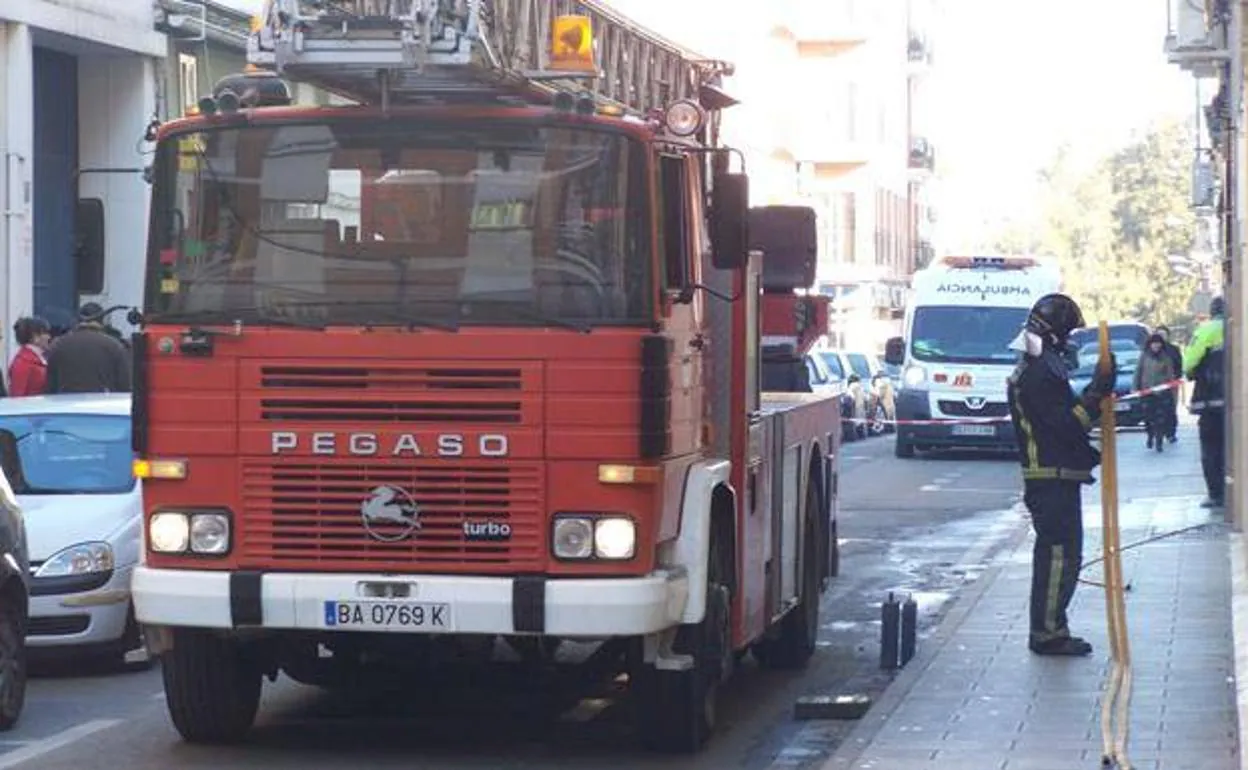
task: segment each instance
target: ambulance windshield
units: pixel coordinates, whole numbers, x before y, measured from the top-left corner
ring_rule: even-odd
[[[1018,335],[1026,319],[1028,308],[1015,307],[922,306],[915,309],[911,334],[911,353],[916,360],[937,363],[984,364],[1009,364],[1018,360],[1018,353],[1010,349],[1010,344]]]

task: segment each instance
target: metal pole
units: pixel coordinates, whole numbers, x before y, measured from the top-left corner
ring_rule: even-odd
[[[1226,389],[1228,428],[1226,438],[1227,473],[1229,485],[1225,517],[1242,530],[1248,513],[1236,487],[1248,484],[1248,422],[1245,418],[1244,399],[1239,397],[1246,383],[1242,358],[1248,350],[1248,308],[1241,271],[1244,239],[1242,213],[1248,205],[1248,186],[1240,179],[1246,154],[1243,147],[1244,105],[1243,6],[1241,0],[1232,0],[1231,17],[1226,39],[1230,52],[1228,97],[1230,118],[1227,133],[1227,200],[1230,210],[1225,218],[1228,232],[1224,274],[1227,313],[1226,356],[1230,386]]]

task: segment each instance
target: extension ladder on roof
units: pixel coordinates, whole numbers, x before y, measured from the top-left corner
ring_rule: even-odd
[[[645,114],[682,98],[697,99],[701,86],[718,86],[722,75],[731,73],[731,65],[702,58],[636,24],[597,0],[269,0],[258,27],[248,39],[248,64],[339,94],[357,102],[384,104],[465,98],[547,99],[557,90],[589,91],[600,101]],[[556,18],[571,14],[589,17],[595,36],[592,72],[552,67],[550,50]]]

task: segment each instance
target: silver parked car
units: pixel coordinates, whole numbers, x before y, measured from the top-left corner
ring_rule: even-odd
[[[26,641],[32,655],[72,647],[76,658],[109,658],[116,662],[144,663],[141,634],[133,613],[130,591],[131,574],[140,557],[141,487],[132,474],[130,394],[78,394],[0,399],[0,428],[16,436],[21,478],[9,478],[25,516],[30,562],[30,607]]]

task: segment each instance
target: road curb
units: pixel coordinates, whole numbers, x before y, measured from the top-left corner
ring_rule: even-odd
[[[1242,533],[1232,531],[1227,534],[1231,572],[1232,600],[1232,641],[1234,648],[1234,672],[1236,695],[1240,770],[1248,770],[1248,753],[1243,750],[1248,744],[1248,556],[1245,552],[1248,542]]]
[[[955,598],[946,614],[920,649],[916,656],[886,688],[881,696],[830,757],[820,766],[820,770],[850,770],[861,757],[877,734],[903,702],[920,678],[955,636],[958,630],[1007,566],[1006,560],[1026,542],[1030,532],[1030,520],[1024,519],[1018,524],[1018,530],[1008,538],[982,576],[968,587],[968,591]],[[1015,511],[1022,507],[1015,505]]]

